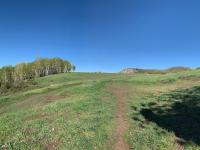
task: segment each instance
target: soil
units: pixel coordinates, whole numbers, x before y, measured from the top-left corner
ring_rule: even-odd
[[[128,94],[127,89],[126,87],[122,87],[115,85],[110,85],[110,87],[109,87],[112,93],[116,98],[117,102],[116,119],[116,127],[114,135],[115,139],[115,142],[112,148],[114,149],[112,150],[129,150],[129,146],[124,139],[124,137],[125,133],[128,128],[128,121],[127,123],[125,115],[127,108],[127,96]]]

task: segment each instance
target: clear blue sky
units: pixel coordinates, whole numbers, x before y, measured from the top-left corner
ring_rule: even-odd
[[[118,0],[0,0],[0,66],[26,61],[31,61],[38,57],[52,57],[57,56],[72,61],[77,67],[77,71],[102,71],[113,72],[118,71],[125,67],[160,68],[164,68],[174,66],[184,66],[195,67],[200,66],[200,0]]]

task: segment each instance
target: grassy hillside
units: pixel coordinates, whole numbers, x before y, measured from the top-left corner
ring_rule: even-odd
[[[72,73],[53,75],[36,79],[37,84],[34,88],[15,93],[0,96],[0,145],[1,149],[18,149],[22,150],[33,149],[93,150],[116,149],[117,141],[124,140],[117,136],[119,128],[123,127],[124,136],[122,137],[131,149],[141,150],[156,149],[162,150],[185,149],[200,149],[200,140],[199,131],[200,122],[199,118],[200,112],[199,104],[200,96],[199,94],[200,90],[200,70],[192,70],[179,73],[157,74],[114,74],[92,73]],[[126,119],[121,121],[118,115]],[[119,114],[122,109],[124,114]]]

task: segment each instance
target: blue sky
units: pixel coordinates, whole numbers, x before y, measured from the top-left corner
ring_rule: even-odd
[[[52,57],[57,56],[72,61],[77,67],[77,71],[98,71],[113,72],[118,71],[125,67],[160,68],[165,68],[173,66],[184,66],[195,67],[200,66],[199,58],[200,54],[200,1],[196,0],[117,0],[16,0],[1,0],[0,3],[0,66],[19,63],[25,61],[31,61],[38,57]]]

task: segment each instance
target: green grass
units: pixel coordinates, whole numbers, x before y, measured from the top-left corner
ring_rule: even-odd
[[[145,78],[145,75],[139,77],[141,82],[139,84],[135,84],[129,83],[130,96],[129,97],[129,109],[128,116],[131,124],[129,129],[126,134],[127,140],[130,145],[133,149],[140,150],[173,150],[178,149],[183,146],[185,150],[196,149],[200,149],[199,130],[200,123],[199,119],[199,110],[200,112],[199,103],[200,96],[199,93],[199,88],[193,88],[193,86],[199,85],[199,72],[193,71],[195,72],[187,72],[174,74],[160,75],[153,76],[150,80],[148,80],[149,76]],[[161,82],[162,80],[166,80],[168,79],[173,79],[173,82]]]
[[[186,149],[200,149],[200,130],[198,129],[200,124],[199,115],[200,108],[199,87],[193,87],[200,85],[200,70],[196,70],[178,73],[160,74],[136,74],[132,75],[120,74],[86,73],[72,73],[48,76],[36,79],[37,87],[8,95],[0,96],[0,147],[4,149],[18,149],[22,150],[33,149],[39,149],[88,150],[96,150],[112,149],[112,145],[114,141],[113,133],[116,125],[115,119],[116,105],[116,100],[107,86],[111,83],[116,86],[127,87],[128,97],[127,119],[129,122],[129,128],[126,133],[126,139],[132,149],[139,150],[169,150],[178,149],[180,146]],[[182,129],[180,132],[179,127]]]
[[[0,137],[1,145],[9,149],[49,149],[53,148],[64,149],[71,149],[84,150],[103,149],[107,147],[106,142],[110,137],[114,123],[113,119],[115,108],[115,101],[111,94],[105,91],[106,87],[106,83],[102,81],[100,82],[88,82],[83,84],[79,84],[71,86],[60,85],[48,90],[45,88],[29,91],[23,93],[17,94],[17,97],[11,96],[6,99],[10,101],[9,106],[1,108],[2,112],[0,119]]]

